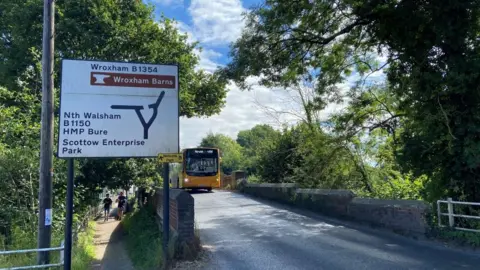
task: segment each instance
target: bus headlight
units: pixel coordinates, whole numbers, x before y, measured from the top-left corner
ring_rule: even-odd
[[[190,180],[187,178],[185,178],[184,181],[187,182]]]

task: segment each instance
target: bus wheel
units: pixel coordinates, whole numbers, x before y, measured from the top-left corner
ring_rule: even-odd
[[[207,188],[208,193],[209,192],[212,192],[212,188]]]

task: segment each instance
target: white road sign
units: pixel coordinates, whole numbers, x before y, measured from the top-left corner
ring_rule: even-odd
[[[62,60],[59,137],[58,148],[58,156],[62,158],[93,157],[155,157],[160,153],[179,153],[179,110],[178,65],[162,65],[74,60]]]

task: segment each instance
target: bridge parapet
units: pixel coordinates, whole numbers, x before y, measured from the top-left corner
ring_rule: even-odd
[[[240,191],[257,197],[269,199],[296,206],[330,216],[352,220],[390,229],[403,234],[412,235],[422,235],[426,233],[428,229],[427,215],[431,213],[431,207],[426,203],[422,201],[402,200],[386,200],[367,198],[358,198],[355,193],[349,190],[302,189],[293,183],[269,184],[257,184],[243,183],[242,187]]]

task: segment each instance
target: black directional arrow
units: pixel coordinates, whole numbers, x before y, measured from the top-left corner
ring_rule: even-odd
[[[144,106],[132,105],[111,105],[111,109],[128,110],[135,110],[136,113],[144,129],[144,139],[148,139],[148,132],[150,127],[154,121],[157,116],[159,106],[165,94],[165,91],[162,91],[159,96],[156,102],[152,104],[148,105],[148,108],[153,109],[153,114],[149,120],[150,121],[146,122],[141,112],[144,108]]]

